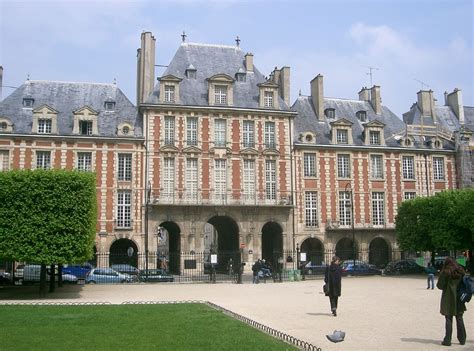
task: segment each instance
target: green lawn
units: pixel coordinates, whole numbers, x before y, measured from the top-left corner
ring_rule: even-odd
[[[0,350],[117,350],[295,350],[297,349],[203,304],[175,304],[171,305],[108,305],[86,306],[0,306],[0,328],[2,337],[0,339]]]

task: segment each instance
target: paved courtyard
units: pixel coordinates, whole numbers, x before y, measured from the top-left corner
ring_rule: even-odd
[[[194,300],[209,301],[271,327],[313,344],[325,350],[474,350],[474,303],[467,304],[468,310],[464,316],[468,336],[466,346],[459,345],[453,332],[453,344],[450,349],[440,345],[444,332],[444,317],[439,314],[440,289],[426,290],[426,280],[421,277],[347,277],[342,280],[342,296],[339,301],[338,316],[334,318],[330,312],[328,298],[322,294],[322,280],[312,280],[301,282],[271,283],[254,285],[247,282],[241,285],[220,283],[125,285],[103,285],[67,286],[41,300],[45,302],[102,302],[121,303],[125,301],[171,301]],[[20,299],[15,299],[13,292],[17,288],[0,288],[0,303],[23,302],[37,301],[37,286]],[[324,335],[332,333],[335,329],[346,331],[346,337],[343,342],[336,344],[329,342]]]

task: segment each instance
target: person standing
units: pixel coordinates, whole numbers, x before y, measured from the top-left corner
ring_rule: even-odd
[[[463,314],[466,309],[465,304],[460,302],[457,296],[457,289],[465,273],[463,268],[451,257],[446,258],[437,283],[437,288],[442,290],[442,294],[440,306],[440,313],[445,316],[445,336],[441,344],[445,346],[450,346],[451,344],[453,317],[456,319],[457,333],[457,338],[461,345],[464,345],[466,341],[466,332],[463,319]]]
[[[329,298],[330,302],[331,310],[334,316],[337,316],[338,297],[341,296],[341,290],[342,270],[340,266],[340,261],[339,257],[335,256],[332,259],[330,266],[326,268],[324,281],[328,286],[328,290],[326,294]]]
[[[434,289],[434,277],[436,273],[436,269],[432,264],[431,262],[428,262],[428,264],[426,268],[425,267],[425,271],[427,274],[427,289],[430,289],[430,283],[431,285],[431,289]]]

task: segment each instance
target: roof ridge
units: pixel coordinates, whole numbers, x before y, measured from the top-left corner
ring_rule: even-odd
[[[53,83],[72,84],[82,84],[97,85],[112,86],[116,86],[118,85],[113,83],[109,83],[89,82],[81,82],[65,81],[45,80],[28,80],[24,83]]]
[[[215,44],[197,43],[193,43],[185,42],[180,45],[182,46],[197,46],[212,47],[221,48],[232,49],[242,51],[242,50],[239,46],[231,45]]]

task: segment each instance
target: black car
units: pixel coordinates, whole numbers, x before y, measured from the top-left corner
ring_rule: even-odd
[[[425,268],[419,265],[413,260],[398,260],[400,261],[395,261],[388,263],[384,270],[384,274],[389,275],[413,274],[421,274],[425,273]]]
[[[146,270],[140,270],[138,277],[139,280],[145,282],[145,281],[150,282],[172,282],[174,281],[174,277],[163,269],[148,269],[148,271]]]
[[[324,274],[328,265],[324,263],[317,264],[310,261],[308,263],[303,266],[304,274],[307,275],[319,275]]]

